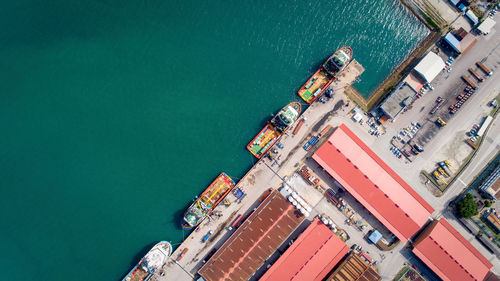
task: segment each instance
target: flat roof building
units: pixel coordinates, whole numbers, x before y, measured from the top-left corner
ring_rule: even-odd
[[[416,93],[405,83],[401,83],[383,102],[379,107],[385,115],[392,119],[396,118],[403,109],[411,102],[413,97]]]
[[[483,181],[479,187],[478,189],[484,194],[490,197],[490,199],[495,200],[497,199],[500,200],[500,165],[494,169],[490,173]]]
[[[297,281],[322,280],[349,251],[349,247],[324,224],[317,218],[312,223],[297,239],[261,278],[260,281],[277,281],[292,280]]]
[[[426,223],[434,209],[425,201],[399,176],[385,163],[344,124],[341,124],[330,137],[313,155],[313,159],[335,179],[346,190],[381,222],[390,231],[404,243],[411,237]]]
[[[368,238],[373,244],[377,244],[382,237],[383,237],[381,233],[377,230],[373,230],[371,234],[368,237]]]
[[[450,47],[457,53],[462,55],[466,53],[474,46],[477,41],[477,40],[474,35],[471,34],[462,29],[460,36],[456,36],[450,32],[446,34],[445,38],[444,36],[444,41],[447,42]]]
[[[472,10],[469,10],[465,13],[465,17],[470,20],[470,22],[474,25],[478,24],[479,23],[479,19],[478,18]]]
[[[482,34],[486,35],[489,33],[496,23],[491,17],[487,17],[477,28]]]
[[[248,280],[264,263],[299,225],[304,220],[304,216],[277,191],[273,189],[271,192],[258,207],[243,223],[236,231],[209,260],[198,272],[206,281],[225,280]]]
[[[494,213],[496,212],[490,212],[489,215],[485,216],[486,220],[488,221],[495,231],[496,233],[500,232],[500,218]]]
[[[442,279],[452,281],[459,280],[463,281],[484,280],[491,275],[490,271],[492,264],[444,219],[438,221],[434,221],[426,227],[422,233],[415,239],[413,253],[418,257]]]
[[[347,257],[328,277],[325,281],[378,281],[382,279],[375,270],[374,267],[368,264],[358,255],[353,252],[351,252]]]

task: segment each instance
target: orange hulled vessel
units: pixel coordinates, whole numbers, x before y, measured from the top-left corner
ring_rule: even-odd
[[[301,88],[298,92],[298,95],[305,101],[310,104],[316,100],[333,81],[350,63],[353,57],[353,50],[349,47],[345,46],[338,50],[324,62],[320,68],[310,78]]]
[[[188,209],[184,215],[183,219],[181,224],[184,229],[190,229],[196,226],[208,216],[212,211],[225,197],[232,189],[235,185],[235,182],[225,173],[221,173],[209,186],[195,201]]]
[[[278,139],[297,119],[301,112],[301,107],[300,103],[296,102],[292,102],[281,109],[279,113],[271,119],[271,120],[259,133],[247,146],[247,150],[249,150],[256,158],[260,159],[272,146]]]

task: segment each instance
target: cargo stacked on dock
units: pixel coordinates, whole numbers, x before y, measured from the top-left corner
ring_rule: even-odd
[[[333,55],[329,57],[310,79],[306,82],[298,92],[298,95],[305,101],[310,104],[316,100],[333,81],[350,63],[353,57],[353,52],[351,48],[346,46],[336,51]]]

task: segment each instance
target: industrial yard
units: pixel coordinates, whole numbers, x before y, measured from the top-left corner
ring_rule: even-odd
[[[313,103],[299,118],[297,127],[286,132],[272,150],[272,155],[261,158],[237,184],[238,193],[227,195],[228,204],[221,204],[214,210],[214,214],[199,225],[174,252],[169,261],[152,280],[183,280],[204,278],[199,280],[279,280],[291,272],[283,269],[289,263],[303,263],[304,268],[317,272],[321,278],[334,278],[339,272],[331,269],[352,266],[355,260],[369,280],[389,280],[396,276],[401,268],[407,266],[400,280],[437,280],[444,277],[469,278],[455,263],[449,263],[451,270],[435,267],[435,257],[446,251],[454,252],[460,266],[469,268],[474,279],[489,278],[500,269],[498,258],[487,251],[462,227],[446,207],[451,199],[472,180],[473,172],[500,144],[500,126],[497,120],[487,124],[490,130],[483,129],[483,146],[474,148],[469,142],[471,128],[477,132],[492,109],[489,103],[498,93],[497,85],[500,61],[500,51],[493,47],[500,39],[490,36],[483,40],[497,40],[486,44],[475,44],[467,54],[454,59],[444,71],[440,72],[422,94],[390,121],[380,124],[369,114],[361,112],[343,93],[343,89],[359,77],[365,69],[355,60],[331,87],[335,94],[323,103]],[[317,247],[308,235],[310,231],[323,235],[321,239],[338,239],[328,247],[311,254],[310,259],[290,261],[290,252],[305,246]],[[462,76],[468,73],[481,73],[482,83],[476,76],[477,89],[453,112],[450,106],[456,104],[473,88]],[[333,264],[308,264],[311,260],[320,260],[321,255],[339,255]],[[492,71],[491,76],[476,67],[476,61],[484,61]],[[442,249],[426,246],[431,239],[441,241]],[[469,159],[471,163],[463,173],[459,173]],[[475,267],[470,267],[467,263],[473,256]],[[442,178],[437,176],[430,182],[434,171],[439,172]],[[301,270],[297,268],[296,276],[303,276]],[[422,175],[421,170],[427,171],[428,176]],[[399,156],[392,147],[401,152]]]

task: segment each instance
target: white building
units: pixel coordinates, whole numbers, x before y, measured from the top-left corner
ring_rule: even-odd
[[[492,18],[488,17],[476,28],[483,34],[486,35],[489,33],[496,23]]]
[[[416,66],[414,69],[428,84],[444,69],[445,65],[443,61],[440,56],[439,56],[433,52],[429,52]]]

